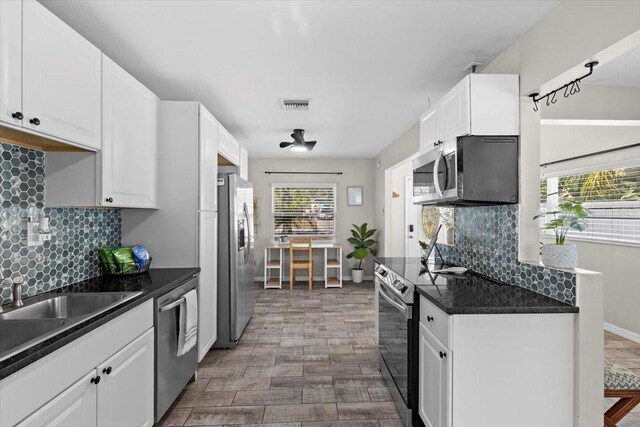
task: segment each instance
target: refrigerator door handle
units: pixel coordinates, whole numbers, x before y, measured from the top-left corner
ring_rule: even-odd
[[[249,214],[248,207],[246,203],[245,204],[244,202],[243,207],[246,223],[247,237],[247,241],[245,255],[244,259],[245,265],[248,261],[250,256],[251,249],[251,241],[252,237],[250,220]]]

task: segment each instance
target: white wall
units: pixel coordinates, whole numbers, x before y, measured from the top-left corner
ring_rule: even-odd
[[[391,193],[385,190],[385,171],[392,166],[413,155],[419,151],[419,128],[418,117],[416,117],[416,124],[395,140],[374,159],[375,177],[375,224],[381,230],[379,239],[380,247],[384,249],[384,232],[382,232],[385,226],[385,204],[391,197]],[[385,255],[383,249],[380,255]]]
[[[264,246],[272,242],[271,201],[271,183],[337,183],[337,215],[336,220],[337,242],[343,245],[343,256],[350,252],[351,247],[346,240],[351,234],[352,224],[368,223],[370,227],[374,227],[374,159],[302,159],[290,159],[256,158],[252,157],[249,163],[249,179],[254,185],[254,200],[258,203],[259,217],[259,227],[256,233],[255,277],[263,277]],[[346,186],[363,186],[363,206],[347,206]],[[343,175],[266,175],[265,171],[343,172]],[[318,278],[323,277],[321,250],[314,250],[314,276]],[[350,277],[351,261],[343,258],[343,277]],[[365,264],[365,276],[372,276],[373,261],[368,258]],[[284,271],[288,277],[288,270]]]

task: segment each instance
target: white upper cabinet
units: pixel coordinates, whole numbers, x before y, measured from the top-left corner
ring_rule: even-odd
[[[242,179],[248,180],[248,164],[249,160],[248,155],[248,151],[245,147],[241,145],[240,148],[240,155],[239,174]]]
[[[156,206],[157,125],[157,117],[158,99],[156,95],[140,83],[108,57],[103,56],[102,67],[102,126],[101,177],[102,191],[100,205],[107,206],[152,208]]]
[[[18,126],[22,125],[22,23],[22,5],[20,1],[0,1],[0,116],[0,120]]]
[[[467,76],[455,86],[440,100],[420,118],[420,144],[421,152],[430,149],[439,141],[445,141],[466,135],[519,135],[519,75],[491,74],[473,74]]]
[[[218,127],[218,152],[224,157],[228,160],[235,165],[239,165],[240,159],[240,148],[238,143],[228,131],[220,124]]]
[[[39,3],[33,0],[23,1],[22,100],[24,118],[22,124],[25,128],[40,132],[94,149],[100,149],[101,145],[100,126],[101,122],[101,52],[95,47]]]
[[[443,97],[439,104],[439,108],[440,112],[439,117],[440,122],[439,139],[444,140],[463,135],[469,135],[471,130],[470,115],[469,79],[468,75]]]
[[[199,209],[202,211],[217,211],[217,143],[219,134],[218,129],[219,125],[213,115],[201,105],[199,107],[199,132],[200,136],[199,147],[200,152],[199,161],[199,170],[200,168],[199,181],[200,188],[199,195]]]
[[[426,147],[428,148],[436,145],[439,136],[438,127],[438,118],[439,110],[434,108],[435,109],[431,109],[421,117],[420,122],[420,128],[421,148]]]

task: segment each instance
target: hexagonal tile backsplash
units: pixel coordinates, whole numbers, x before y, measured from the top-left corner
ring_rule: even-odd
[[[0,213],[0,305],[11,301],[11,279],[21,274],[25,279],[26,285],[22,291],[31,296],[101,274],[97,251],[100,246],[107,245],[115,246],[121,243],[121,217],[118,209],[44,208],[45,172],[45,153],[0,142],[0,202],[2,209]],[[27,221],[28,216],[45,216],[50,218],[51,240],[40,246],[26,247]]]
[[[575,274],[546,267],[520,263],[518,259],[518,207],[514,205],[501,206],[467,207],[455,209],[455,246],[438,245],[445,261],[457,265],[463,266],[494,279],[526,288],[569,304],[575,304]]]

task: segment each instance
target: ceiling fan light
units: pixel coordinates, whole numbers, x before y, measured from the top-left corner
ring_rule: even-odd
[[[291,148],[292,151],[301,152],[308,151],[307,148],[301,145],[292,145]]]

